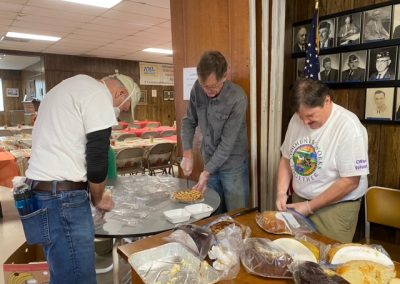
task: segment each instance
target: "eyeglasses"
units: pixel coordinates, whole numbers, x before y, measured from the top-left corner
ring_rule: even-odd
[[[201,87],[207,92],[217,92],[222,88],[224,81],[225,80],[221,80],[219,81],[215,84],[211,86],[207,86],[202,84],[203,83],[200,83]]]

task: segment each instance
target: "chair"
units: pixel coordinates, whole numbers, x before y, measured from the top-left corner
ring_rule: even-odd
[[[136,138],[136,135],[133,133],[123,133],[125,134],[120,134],[116,139],[119,141],[123,141],[129,138]]]
[[[160,133],[155,131],[148,131],[144,132],[141,136],[141,138],[145,139],[149,139],[151,137],[155,138],[160,137]]]
[[[371,240],[370,233],[370,223],[378,224],[398,229],[400,229],[400,190],[382,187],[374,186],[368,189],[365,198],[365,236],[367,244],[372,243],[381,244],[390,255],[393,260],[400,261],[400,245],[396,245],[392,243],[376,240]]]
[[[169,137],[175,135],[176,135],[176,131],[174,130],[166,130],[161,133],[161,137]]]
[[[151,128],[156,128],[160,126],[160,123],[156,122],[150,122],[146,124],[146,127]]]
[[[172,166],[169,170],[168,173],[171,174],[171,169],[174,171],[173,167],[176,166],[176,167],[180,167],[180,162],[182,161],[182,157],[178,157],[178,149],[177,144],[174,144],[173,150],[171,156],[171,162]]]
[[[13,136],[13,132],[10,130],[5,129],[1,129],[0,132],[0,136]]]
[[[32,135],[32,130],[34,129],[30,128],[23,128],[25,129],[21,129],[20,132],[22,134],[28,134]]]
[[[150,175],[155,175],[157,170],[161,170],[162,174],[167,174],[167,170],[172,171],[172,175],[174,176],[174,172],[171,161],[171,156],[174,148],[174,144],[170,143],[160,143],[151,147],[145,152],[143,160],[144,168],[148,170]]]
[[[119,151],[116,155],[116,165],[118,174],[124,175],[126,174],[130,174],[130,175],[139,173],[140,172],[144,174],[143,161],[142,162],[143,158],[144,151],[142,148],[138,147],[134,147],[130,148],[126,148]]]
[[[121,124],[112,126],[112,130],[122,130],[128,127],[128,125],[119,125]]]

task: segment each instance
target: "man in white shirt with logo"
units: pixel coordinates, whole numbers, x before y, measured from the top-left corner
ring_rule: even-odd
[[[327,86],[320,81],[309,79],[297,80],[293,91],[296,104],[296,112],[291,119],[281,149],[282,155],[278,170],[278,176],[276,208],[283,211],[288,208],[292,208],[311,219],[320,233],[342,242],[351,242],[356,228],[361,199],[367,189],[367,177],[369,173],[368,154],[368,139],[366,129],[360,122],[357,116],[346,109],[334,103],[331,99],[331,92]],[[294,193],[292,197],[293,204],[287,204],[289,183],[292,183]]]

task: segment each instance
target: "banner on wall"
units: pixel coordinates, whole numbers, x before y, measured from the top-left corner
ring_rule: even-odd
[[[169,86],[173,86],[174,84],[173,65],[171,64],[150,63],[144,62],[140,62],[140,85],[154,85]]]

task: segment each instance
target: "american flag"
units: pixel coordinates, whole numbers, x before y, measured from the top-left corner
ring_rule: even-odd
[[[320,70],[318,54],[319,52],[318,45],[319,47],[318,14],[318,2],[317,0],[311,24],[311,27],[306,50],[305,67],[304,66],[305,72],[305,77],[314,79],[318,81],[318,75]]]

